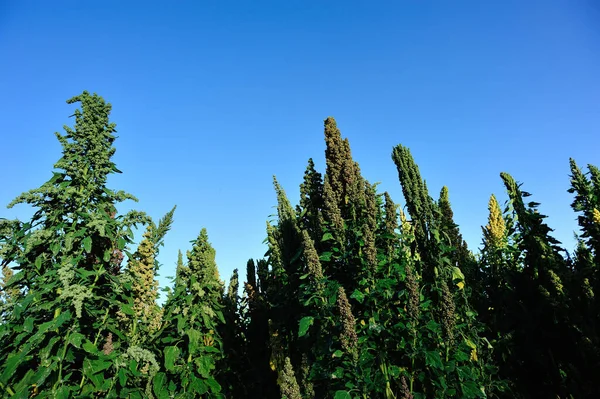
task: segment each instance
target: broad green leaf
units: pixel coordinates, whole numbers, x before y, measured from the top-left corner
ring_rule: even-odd
[[[4,386],[8,380],[13,374],[19,365],[23,358],[25,354],[22,350],[16,354],[9,355],[8,359],[4,365],[4,370],[0,377],[0,381]]]
[[[477,348],[475,343],[469,339],[467,338],[465,338],[465,341],[467,345],[468,346],[473,349],[476,349]]]
[[[92,369],[91,370],[93,374],[95,374],[101,371],[108,369],[112,364],[111,362],[97,359],[92,361],[91,364]]]
[[[462,281],[465,279],[464,275],[460,269],[459,267],[453,266],[452,269],[452,277],[453,281],[456,280]]]
[[[426,328],[427,328],[430,330],[435,332],[439,327],[439,324],[433,320],[428,320],[430,321],[426,324]]]
[[[66,252],[70,252],[72,250],[73,244],[73,238],[74,238],[71,234],[67,234],[65,238],[65,250]]]
[[[89,353],[94,354],[98,353],[98,349],[97,348],[92,342],[88,341],[84,343],[83,343],[82,347],[85,351]]]
[[[195,397],[202,395],[203,395],[208,392],[208,387],[206,383],[200,378],[193,378],[193,380],[189,386],[190,393],[194,393]]]
[[[198,348],[200,340],[201,334],[198,330],[193,329],[189,329],[191,330],[188,330],[187,334],[189,338],[189,344],[188,349],[189,353],[194,354]]]
[[[52,327],[54,329],[59,328],[66,322],[72,318],[72,315],[70,310],[65,310],[67,311],[62,312],[53,320],[54,324]]]
[[[85,338],[83,334],[77,332],[73,332],[75,333],[70,334],[67,342],[77,348],[81,347],[82,342]]]
[[[482,392],[480,386],[479,388],[475,382],[471,380],[472,381],[465,381],[461,383],[461,388],[464,396],[462,397],[469,398],[474,398],[481,397]]]
[[[163,372],[159,372],[154,376],[153,383],[153,391],[156,396],[160,399],[167,398],[169,397],[168,392],[165,385],[166,385],[167,378],[165,373]]]
[[[214,360],[209,356],[202,356],[200,357],[195,359],[195,363],[197,367],[198,371],[198,372],[203,378],[207,378],[210,376],[210,372],[214,369],[215,365]]]
[[[60,250],[61,247],[59,243],[55,243],[51,244],[50,248],[54,257],[55,256],[60,252]]]
[[[332,378],[336,379],[340,379],[343,378],[345,370],[341,367],[338,366],[334,372],[332,374]]]
[[[334,399],[351,399],[351,395],[347,391],[343,390],[339,390],[335,392],[335,394]]]
[[[211,353],[220,353],[220,351],[219,349],[212,346],[206,346],[203,348],[204,352]]]
[[[71,392],[70,388],[64,385],[59,388],[58,389],[55,394],[56,395],[56,399],[67,399],[71,397],[70,391]]]
[[[88,253],[92,252],[91,251],[92,245],[92,241],[91,237],[87,236],[89,237],[85,237],[82,243],[85,251]]]
[[[333,235],[329,232],[325,232],[321,240],[321,242],[322,242],[334,239]]]
[[[121,304],[121,310],[124,314],[129,315],[133,315],[135,314],[133,309],[131,305],[127,304]]]
[[[120,368],[118,373],[119,383],[122,387],[126,386],[127,378],[127,373],[125,369],[124,368]]]
[[[319,259],[322,261],[330,261],[332,256],[332,252],[324,252],[320,257]]]
[[[362,304],[364,300],[365,296],[359,289],[356,289],[352,294],[350,297],[356,300],[360,303]]]
[[[338,358],[342,356],[343,354],[344,353],[340,350],[336,350],[332,355],[333,358]]]
[[[442,369],[442,361],[440,355],[437,351],[429,351],[427,352],[426,353],[426,364],[431,367],[439,369]]]
[[[169,346],[164,349],[165,361],[165,367],[167,371],[171,371],[174,369],[176,360],[179,355],[179,350],[180,349],[175,346]]]
[[[299,324],[299,328],[298,337],[303,337],[308,331],[309,327],[313,324],[314,320],[314,317],[310,316],[305,316],[300,320]]]
[[[25,320],[23,328],[24,330],[25,331],[30,333],[33,332],[34,320],[35,322],[34,318],[30,317],[27,317]]]
[[[208,378],[206,381],[207,384],[210,388],[212,393],[219,393],[221,389],[221,387],[219,383],[214,379],[212,378]]]
[[[45,348],[42,349],[39,353],[40,358],[42,359],[46,359],[50,357],[54,354],[53,350],[58,341],[64,337],[58,336],[53,336],[49,341]]]

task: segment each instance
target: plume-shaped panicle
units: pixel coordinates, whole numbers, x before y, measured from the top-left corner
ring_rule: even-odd
[[[7,265],[4,265],[2,269],[2,279],[0,282],[0,296],[5,302],[10,303],[16,300],[19,295],[19,289],[15,287],[6,288],[7,284],[14,274],[13,270]]]
[[[358,357],[357,347],[358,343],[358,339],[355,328],[355,319],[349,302],[344,289],[341,285],[338,289],[337,306],[342,325],[342,331],[340,337],[342,348],[354,358]]]
[[[300,388],[297,382],[291,362],[288,356],[284,361],[284,365],[283,369],[280,373],[279,381],[282,398],[289,399],[302,399],[302,396],[300,392]]]
[[[454,331],[456,324],[456,308],[452,294],[448,286],[445,281],[441,281],[441,315],[443,330],[449,346],[453,345],[455,337],[454,336]]]
[[[418,321],[420,316],[420,307],[419,284],[415,275],[412,265],[408,262],[405,267],[405,271],[406,275],[405,281],[408,298],[407,309],[408,315],[415,325]]]
[[[303,235],[304,255],[307,266],[307,271],[310,277],[312,283],[316,285],[320,285],[323,278],[323,273],[319,257],[315,249],[314,244],[307,231],[302,232]]]
[[[324,186],[324,212],[325,220],[330,223],[330,227],[337,242],[344,243],[345,239],[344,222],[337,200],[337,196],[330,183],[330,178],[326,174]]]
[[[144,234],[136,252],[128,265],[128,270],[132,277],[132,288],[134,300],[133,311],[134,309],[133,323],[141,322],[147,328],[137,329],[140,333],[152,333],[159,330],[162,316],[160,309],[156,303],[158,296],[158,282],[155,277],[155,260],[156,250],[151,240],[153,232],[152,226],[149,226]]]
[[[395,252],[395,249],[397,245],[397,241],[395,237],[397,228],[398,229],[399,225],[398,224],[397,207],[388,192],[384,192],[384,197],[385,201],[384,205],[385,217],[385,234],[393,238],[386,237],[385,242],[385,252],[388,259],[392,258]]]
[[[492,193],[488,205],[489,214],[488,219],[488,224],[483,229],[483,233],[485,242],[484,245],[488,248],[492,250],[500,249],[504,247],[506,243],[505,241],[506,233],[506,224],[502,215],[502,212],[495,196]]]

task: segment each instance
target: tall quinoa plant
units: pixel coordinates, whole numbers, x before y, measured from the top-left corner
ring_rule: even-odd
[[[75,112],[75,127],[65,126],[66,135],[55,134],[62,146],[62,156],[56,164],[52,178],[40,187],[18,196],[9,206],[25,203],[35,208],[31,221],[13,223],[11,233],[3,235],[0,251],[3,265],[11,265],[15,272],[4,288],[19,293],[0,328],[0,390],[2,396],[27,397],[31,396],[60,398],[92,396],[115,397],[119,394],[142,394],[158,366],[152,354],[144,349],[130,346],[115,317],[118,312],[132,314],[133,299],[125,294],[119,272],[121,258],[117,256],[133,238],[132,227],[147,220],[143,214],[134,211],[122,216],[116,216],[116,204],[127,199],[136,199],[125,192],[107,188],[108,175],[120,172],[112,161],[115,124],[108,121],[111,106],[97,95],[84,92],[66,102],[81,105]],[[129,378],[141,379],[135,388],[127,389]]]

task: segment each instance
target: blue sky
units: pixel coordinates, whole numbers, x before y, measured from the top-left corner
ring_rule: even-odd
[[[324,172],[323,118],[334,115],[366,177],[404,206],[391,151],[397,143],[410,148],[435,198],[443,184],[448,185],[457,223],[473,249],[479,245],[490,193],[506,200],[499,172],[510,172],[539,203],[558,239],[572,247],[576,216],[570,209],[568,158],[573,156],[579,164],[599,164],[600,77],[600,7],[593,1],[334,1],[102,1],[18,1],[0,0],[0,108],[2,112],[2,173],[0,204],[7,204],[21,192],[39,186],[51,176],[52,165],[60,156],[60,146],[52,133],[71,123],[72,107],[64,101],[84,90],[98,93],[113,105],[112,120],[117,123],[116,164],[125,173],[111,178],[109,186],[137,195],[140,203],[128,205],[158,218],[177,203],[175,222],[160,255],[162,285],[173,272],[178,249],[187,250],[202,227],[207,227],[223,279],[228,279],[234,267],[244,270],[247,259],[264,255],[265,222],[276,209],[271,177],[275,174],[295,204],[308,157],[313,157],[319,170]],[[25,218],[31,212],[24,206],[0,210],[0,217]]]

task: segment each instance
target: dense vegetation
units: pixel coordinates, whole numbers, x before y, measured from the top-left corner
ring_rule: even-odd
[[[483,228],[482,252],[470,252],[453,218],[448,189],[444,186],[437,200],[431,197],[409,150],[400,144],[391,151],[404,195],[406,212],[364,178],[333,118],[325,119],[325,174],[319,173],[310,159],[300,189],[300,203],[294,208],[276,179],[277,216],[267,224],[268,251],[263,259],[248,261],[242,290],[237,269],[226,288],[220,277],[206,229],[202,229],[187,255],[180,254],[174,283],[163,306],[158,306],[157,255],[172,223],[175,207],[156,223],[141,211],[117,214],[116,204],[135,197],[106,187],[108,175],[120,172],[112,161],[115,125],[108,120],[111,108],[101,97],[85,92],[67,102],[79,104],[73,127],[56,136],[64,149],[49,182],[16,198],[9,206],[25,202],[36,209],[30,222],[0,219],[0,260],[2,268],[0,323],[0,392],[3,397],[90,398],[354,398],[573,398],[600,397],[600,387],[594,376],[600,364],[600,304],[596,296],[600,289],[600,170],[590,164],[585,174],[571,159],[571,192],[581,231],[576,250],[570,255],[553,237],[537,207],[509,174],[500,174],[509,196],[504,210],[493,195],[489,202],[489,221]],[[138,248],[132,248],[134,227],[146,226]]]

